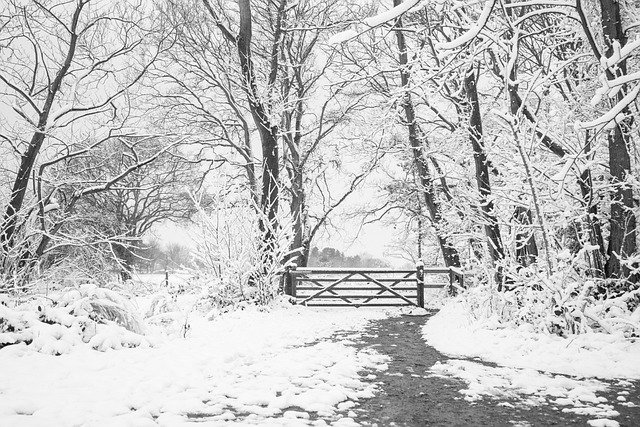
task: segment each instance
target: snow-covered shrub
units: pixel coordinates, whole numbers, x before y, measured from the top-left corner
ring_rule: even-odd
[[[603,280],[585,277],[569,265],[574,259],[560,260],[555,273],[548,278],[544,269],[536,265],[507,271],[510,282],[507,291],[499,291],[492,285],[480,282],[466,291],[463,296],[473,317],[491,322],[497,327],[515,327],[529,324],[535,331],[551,333],[563,336],[594,331],[623,335],[627,337],[640,337],[640,290],[636,289],[621,294],[617,296],[605,295],[601,289],[612,287]]]
[[[12,308],[7,300],[0,302],[0,348],[14,344],[23,343],[40,352],[55,355],[68,353],[74,346],[85,343],[97,350],[103,351],[125,347],[149,346],[149,342],[143,335],[144,327],[135,309],[124,296],[115,291],[98,287],[92,284],[86,284],[76,288],[65,289],[57,298],[35,299]]]
[[[136,310],[129,301],[129,300],[117,291],[96,286],[92,284],[86,284],[76,288],[65,289],[57,303],[63,307],[70,307],[72,312],[76,314],[85,314],[94,321],[98,323],[115,323],[134,333],[140,334],[144,333],[143,324]]]
[[[233,200],[228,197],[217,197],[212,205],[213,211],[206,211],[200,207],[197,217],[198,233],[193,236],[196,246],[194,251],[197,268],[194,281],[199,284],[203,292],[203,303],[211,308],[228,309],[243,303],[262,305],[269,304],[279,292],[282,264],[289,250],[292,237],[291,220],[280,213],[276,228],[265,218],[260,209],[250,200]],[[264,227],[274,236],[270,242],[265,241]]]
[[[167,335],[179,335],[184,337],[189,327],[189,312],[193,307],[183,310],[178,304],[178,294],[165,292],[160,292],[154,296],[150,303],[145,315],[145,320],[148,324],[160,327]]]
[[[90,282],[102,287],[108,287],[113,286],[117,277],[115,265],[110,252],[98,247],[74,247],[58,254],[56,262],[41,271],[38,276],[33,279],[38,281],[36,289],[40,292],[63,289],[69,287],[79,286],[84,283]]]
[[[146,318],[150,318],[159,315],[176,311],[178,310],[176,303],[176,295],[171,295],[166,292],[162,292],[157,294],[153,297],[145,315]]]

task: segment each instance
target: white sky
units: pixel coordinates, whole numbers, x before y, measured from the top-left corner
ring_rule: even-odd
[[[312,245],[320,248],[333,247],[348,255],[369,254],[398,266],[406,262],[398,257],[391,257],[387,254],[388,246],[393,244],[395,240],[402,234],[402,230],[394,230],[392,226],[387,226],[379,222],[365,225],[361,229],[359,235],[360,221],[356,219],[350,221],[343,218],[337,218],[333,221],[337,224],[343,224],[340,229],[329,232],[320,232]],[[172,223],[165,223],[155,230],[155,234],[161,242],[166,244],[179,243],[190,246],[192,242],[186,227]]]

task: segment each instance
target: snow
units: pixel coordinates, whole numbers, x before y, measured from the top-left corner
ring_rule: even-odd
[[[589,420],[587,423],[591,426],[594,427],[619,427],[620,424],[617,421],[609,419],[602,418],[600,419]]]
[[[327,40],[327,44],[334,45],[342,43],[352,39],[358,36],[358,32],[352,29],[349,29],[338,33],[334,35]]]
[[[495,4],[495,0],[488,0],[485,4],[476,24],[459,37],[447,43],[436,43],[435,45],[436,49],[447,50],[453,50],[469,42],[478,36],[478,35],[487,23],[491,13]]]
[[[578,122],[576,125],[576,129],[584,129],[611,125],[615,126],[616,123],[624,119],[624,115],[623,110],[629,106],[633,102],[634,102],[640,93],[640,83],[631,90],[612,108],[604,114],[594,120],[585,122]]]
[[[625,383],[630,379],[640,379],[640,342],[626,339],[623,334],[585,333],[564,338],[551,334],[535,332],[529,327],[508,328],[492,320],[479,321],[471,317],[463,299],[459,297],[449,301],[444,308],[427,322],[423,329],[423,335],[426,342],[445,354],[456,357],[478,358],[482,361],[451,359],[436,363],[430,370],[432,375],[457,377],[467,384],[460,392],[466,401],[473,402],[488,398],[508,399],[516,405],[525,408],[547,404],[562,408],[562,412],[595,417],[588,423],[593,426],[618,426],[618,422],[611,419],[619,415],[612,403],[625,403],[628,392],[620,392],[615,402],[610,402],[601,394],[608,389],[608,384],[599,379],[623,378]]]
[[[568,17],[579,20],[579,15],[574,11],[565,9],[563,7],[576,7],[565,3],[561,3],[560,6],[564,6],[562,7],[554,7],[537,9],[527,13],[517,19],[512,25],[515,27],[517,27],[522,24],[526,20],[536,16],[542,16],[550,14],[562,14]],[[545,5],[548,2],[544,1]]]
[[[437,314],[428,321],[423,330],[425,340],[439,351],[453,356],[476,357],[508,367],[531,369],[554,373],[583,377],[640,379],[640,341],[627,340],[622,334],[610,334],[593,332],[575,335],[565,338],[555,335],[534,332],[525,325],[518,328],[499,327],[490,321],[478,322],[471,318],[462,299],[458,298],[452,300]]]
[[[113,351],[107,334],[103,334],[100,342],[89,345],[69,345],[62,356],[53,356],[35,351],[33,345],[17,344],[0,349],[0,365],[3,369],[0,385],[0,418],[4,424],[13,426],[44,425],[54,419],[59,426],[76,425],[162,425],[175,426],[188,422],[188,415],[197,416],[198,420],[220,425],[239,423],[260,424],[291,425],[323,424],[323,420],[309,421],[310,413],[343,425],[355,425],[351,417],[341,418],[337,411],[347,409],[360,399],[372,396],[376,386],[360,378],[360,370],[385,370],[387,358],[372,350],[358,350],[347,343],[324,340],[339,330],[353,331],[354,337],[370,320],[389,316],[388,310],[316,309],[297,307],[279,307],[266,313],[250,307],[245,310],[227,314],[210,321],[193,313],[187,338],[161,339],[154,347],[124,348]],[[108,351],[98,352],[90,347],[95,344]]]
[[[618,40],[613,41],[612,45],[614,52],[610,57],[602,56],[601,59],[601,66],[604,68],[610,68],[624,60],[628,58],[634,50],[640,48],[640,36],[633,41],[627,42],[624,47],[621,48]]]
[[[362,23],[367,27],[360,31],[353,29],[347,29],[336,34],[329,38],[327,42],[329,45],[333,45],[342,43],[357,37],[362,33],[398,18],[403,14],[420,4],[423,0],[407,0],[397,6],[373,16],[364,19]]]
[[[386,11],[365,19],[364,22],[367,26],[371,27],[375,27],[392,20],[397,18],[415,6],[419,4],[422,0],[408,0]]]
[[[507,399],[522,407],[531,407],[549,403],[562,407],[562,411],[572,413],[602,417],[614,417],[620,415],[611,405],[607,404],[607,399],[597,394],[607,389],[607,384],[597,380],[581,380],[558,375],[545,374],[535,370],[488,366],[477,362],[466,360],[451,359],[443,363],[438,362],[431,369],[432,374],[440,376],[453,376],[461,379],[467,383],[467,388],[460,391],[466,401],[473,402],[480,400],[486,397]]]

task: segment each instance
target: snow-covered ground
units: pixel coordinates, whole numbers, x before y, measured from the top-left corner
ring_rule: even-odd
[[[558,406],[562,411],[594,416],[593,425],[618,425],[615,421],[608,418],[619,415],[607,399],[597,394],[606,390],[608,385],[599,379],[615,380],[624,387],[628,379],[640,379],[640,340],[628,339],[621,334],[587,333],[564,338],[553,334],[535,332],[527,324],[517,328],[504,327],[491,320],[479,321],[471,317],[462,297],[450,301],[424,325],[423,334],[426,342],[447,355],[466,359],[477,358],[500,365],[496,367],[468,360],[452,359],[437,364],[430,369],[433,374],[457,377],[465,381],[469,386],[461,392],[466,400],[474,402],[483,398],[506,397],[514,399],[526,407],[546,403]],[[626,402],[625,393],[621,391],[616,403],[631,406],[636,403]]]
[[[476,357],[505,366],[531,369],[584,377],[615,378],[640,379],[640,339],[628,339],[621,335],[602,333],[584,333],[564,338],[557,335],[534,332],[528,324],[517,328],[507,328],[489,320],[477,322],[471,317],[462,299],[455,299],[446,304],[435,316],[428,321],[423,330],[427,343],[444,353],[455,356]]]
[[[77,346],[68,354],[53,356],[40,353],[21,343],[0,349],[0,424],[10,426],[98,426],[113,425],[132,426],[159,425],[176,426],[189,421],[198,421],[205,425],[248,424],[323,425],[327,422],[342,425],[350,425],[349,409],[359,399],[372,395],[375,386],[361,378],[359,372],[365,369],[385,369],[386,358],[373,351],[358,351],[347,342],[319,341],[340,330],[359,331],[371,320],[388,316],[385,310],[317,309],[298,307],[280,307],[265,313],[254,309],[241,310],[208,321],[201,317],[192,317],[187,338],[161,339],[154,347],[96,351],[87,346]]]
[[[362,350],[353,344],[369,321],[404,312],[423,314],[424,310],[412,310],[309,308],[280,303],[265,312],[251,306],[207,320],[195,307],[195,295],[182,295],[176,305],[183,308],[165,315],[174,320],[173,328],[149,325],[146,340],[153,345],[113,350],[108,346],[93,346],[78,339],[59,357],[42,352],[36,335],[32,344],[15,344],[0,349],[0,426],[177,426],[187,423],[210,425],[355,425],[352,409],[361,399],[373,396],[377,386],[361,373],[387,369],[388,358],[370,348]],[[555,335],[536,333],[524,327],[516,329],[502,328],[495,322],[471,320],[462,299],[448,301],[442,310],[428,321],[423,330],[427,343],[455,358],[442,361],[429,368],[430,375],[458,377],[468,385],[460,391],[465,400],[474,403],[486,398],[499,398],[502,405],[519,405],[527,407],[550,403],[564,412],[592,416],[592,425],[615,426],[616,405],[635,405],[622,390],[612,403],[602,396],[608,385],[603,379],[614,379],[625,388],[625,378],[640,379],[640,343],[616,335],[593,333],[562,338]],[[148,312],[154,303],[151,297],[138,297],[135,305],[140,313]],[[339,342],[327,339],[339,331],[347,331]],[[469,358],[481,358],[499,366],[474,361]],[[46,322],[36,334],[50,329]]]

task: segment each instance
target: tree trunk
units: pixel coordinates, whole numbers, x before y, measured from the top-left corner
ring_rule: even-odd
[[[133,248],[126,244],[115,242],[112,247],[113,247],[113,252],[117,258],[116,260],[119,266],[121,280],[124,282],[132,278],[131,272],[133,271],[133,263],[134,261]]]
[[[621,260],[633,254],[636,250],[636,220],[633,210],[633,195],[631,187],[623,184],[626,180],[631,168],[629,151],[631,119],[628,118],[617,124],[613,131],[608,134],[609,168],[612,182],[615,186],[611,198],[610,240],[607,252],[608,258],[605,267],[606,276],[610,278],[621,278],[630,279],[635,282],[637,278],[629,278],[630,272],[628,268],[621,265]],[[617,41],[623,48],[627,41],[622,26],[619,1],[615,0],[600,0],[603,34],[606,47],[605,55],[609,57],[613,54],[613,42]],[[618,75],[608,75],[609,79],[627,74],[626,59],[618,63]],[[623,87],[612,100],[614,104],[619,102],[625,95],[627,87]],[[626,107],[622,112],[627,116],[629,112]]]
[[[277,216],[279,196],[278,192],[279,168],[279,152],[277,140],[277,126],[271,124],[265,106],[260,99],[256,84],[251,53],[252,25],[250,0],[239,0],[240,26],[239,33],[236,41],[241,68],[247,89],[247,98],[252,117],[259,133],[262,149],[262,184],[261,207],[268,224],[262,224],[267,251],[273,249],[275,236],[273,234],[278,227]]]
[[[469,68],[464,79],[464,86],[468,104],[470,108],[469,127],[469,135],[474,155],[476,181],[480,197],[480,206],[485,222],[484,227],[492,263],[496,266],[504,259],[504,251],[498,223],[494,211],[488,166],[483,137],[482,121],[478,96],[476,78],[473,67]],[[501,290],[503,277],[502,266],[498,265],[496,271],[495,280]]]
[[[309,242],[305,237],[307,233],[307,228],[305,210],[306,210],[305,197],[302,172],[299,168],[299,158],[298,153],[291,153],[292,171],[292,186],[290,210],[293,219],[294,233],[293,241],[291,245],[291,251],[297,251],[291,256],[296,259],[296,263],[298,267],[306,267],[308,259],[308,250]]]
[[[310,241],[308,240],[304,240],[302,244],[302,249],[297,259],[297,266],[303,268],[308,266],[310,249]]]
[[[45,134],[41,131],[37,131],[33,136],[27,150],[21,157],[21,162],[12,190],[9,202],[6,209],[4,219],[0,233],[0,239],[2,243],[3,252],[8,253],[13,246],[18,214],[22,207],[28,186],[28,183],[37,157],[45,138]],[[45,128],[43,123],[42,128]]]
[[[583,202],[586,211],[585,226],[587,234],[586,240],[592,245],[596,245],[599,247],[598,251],[590,251],[586,255],[591,266],[590,274],[595,277],[603,277],[604,273],[604,261],[606,257],[604,241],[600,224],[597,217],[598,209],[597,204],[593,200],[593,186],[591,170],[587,168],[583,171],[578,179],[578,183],[580,188]],[[585,137],[585,146],[584,150],[585,156],[589,159],[591,155],[591,151],[590,132],[587,131]]]
[[[17,221],[17,216],[22,208],[32,170],[45,139],[45,131],[51,110],[57,95],[68,72],[74,56],[78,37],[76,31],[82,10],[86,3],[80,2],[76,6],[72,18],[70,28],[69,44],[64,61],[54,78],[47,88],[47,96],[38,118],[37,128],[32,137],[26,152],[22,154],[19,169],[12,188],[10,199],[5,211],[3,222],[0,228],[0,241],[4,255],[8,254],[13,247]]]
[[[526,267],[536,262],[539,254],[534,232],[526,232],[524,233],[516,233],[516,260],[521,266]],[[509,104],[511,114],[515,116],[520,110],[530,122],[535,123],[536,119],[529,111],[526,105],[522,106],[522,100],[519,95],[517,82],[517,63],[515,60],[506,81]],[[517,223],[527,227],[532,226],[532,213],[530,208],[526,208],[522,206],[516,206],[514,213],[512,217]],[[566,151],[560,146],[552,141],[548,136],[537,130],[536,134],[544,145],[552,152],[560,157],[566,156]]]
[[[399,54],[401,85],[404,90],[402,106],[409,135],[409,141],[416,169],[418,174],[423,195],[432,223],[435,227],[438,241],[446,267],[460,267],[460,259],[457,251],[443,234],[441,229],[444,222],[441,211],[440,204],[435,193],[435,187],[428,168],[428,159],[425,155],[422,144],[426,138],[422,133],[416,121],[415,108],[408,88],[410,78],[410,74],[407,68],[408,64],[408,57],[405,37],[401,30],[395,30],[396,38]],[[399,17],[396,22],[396,27],[402,27],[402,21]],[[394,0],[394,6],[401,4],[401,0]]]
[[[521,266],[526,267],[536,262],[539,252],[534,236],[532,232],[518,232],[515,237],[516,251],[516,260]],[[531,209],[520,206],[516,206],[514,211],[513,218],[514,222],[527,228],[531,228],[533,222]]]

